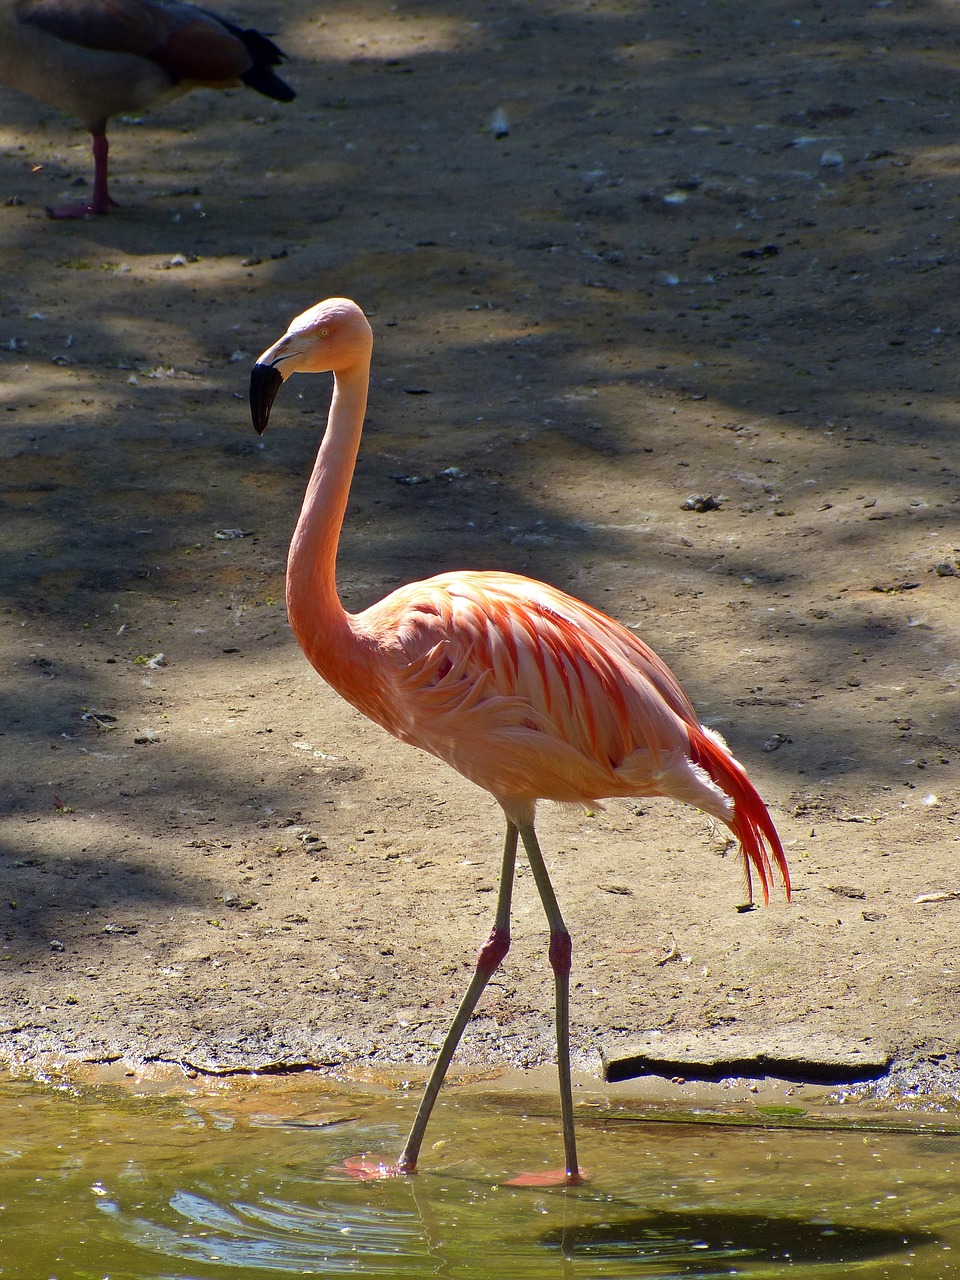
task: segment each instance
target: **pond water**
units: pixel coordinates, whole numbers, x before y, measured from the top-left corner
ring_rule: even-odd
[[[767,1092],[681,1109],[613,1092],[581,1090],[577,1127],[589,1181],[581,1188],[536,1190],[504,1186],[505,1179],[561,1162],[553,1094],[497,1081],[447,1089],[432,1124],[417,1177],[358,1183],[337,1166],[358,1152],[397,1153],[416,1104],[417,1091],[375,1085],[337,1086],[316,1077],[226,1084],[197,1080],[171,1088],[150,1080],[120,1084],[0,1082],[0,1276],[5,1280],[248,1280],[254,1277],[339,1276],[603,1280],[681,1277],[960,1277],[960,1114],[869,1111],[857,1104],[764,1103]]]

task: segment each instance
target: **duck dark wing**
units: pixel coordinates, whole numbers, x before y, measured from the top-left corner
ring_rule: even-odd
[[[144,57],[162,68],[175,83],[185,80],[212,85],[241,81],[256,90],[279,101],[291,101],[296,95],[272,70],[285,56],[270,39],[254,29],[244,29],[205,10],[173,0],[20,0],[15,9],[18,22],[35,27],[55,38],[87,48]]]

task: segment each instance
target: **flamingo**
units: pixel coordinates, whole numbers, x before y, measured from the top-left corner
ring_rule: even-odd
[[[326,427],[289,549],[286,579],[287,613],[297,641],[314,669],[346,700],[397,738],[436,755],[497,799],[507,823],[494,924],[437,1058],[408,1137],[396,1163],[360,1157],[347,1164],[357,1178],[415,1173],[425,1129],[451,1059],[481,994],[509,948],[511,898],[518,844],[522,842],[549,925],[549,959],[554,975],[558,1074],[565,1162],[563,1170],[516,1179],[518,1184],[580,1184],[583,1176],[577,1159],[569,1054],[569,989],[572,947],[535,832],[535,809],[540,799],[591,806],[607,797],[669,796],[724,822],[739,842],[750,897],[752,867],[767,903],[775,865],[789,899],[789,872],[780,839],[763,801],[719,735],[702,725],[679,683],[661,659],[631,632],[596,609],[544,583],[505,572],[448,572],[402,587],[356,615],[344,611],[336,587],[337,548],[360,443],[369,385],[373,338],[369,322],[354,301],[332,297],[303,312],[257,360],[251,372],[250,399],[254,427],[262,435],[281,384],[294,373],[333,372],[333,389]]]
[[[48,210],[51,217],[63,219],[106,213],[115,204],[108,191],[108,148],[106,129],[108,118],[118,113],[139,112],[198,87],[224,88],[244,84],[281,103],[291,101],[296,95],[272,70],[285,56],[271,40],[254,29],[244,29],[215,14],[179,0],[0,0],[0,83],[75,115],[92,134],[94,185],[91,201]]]

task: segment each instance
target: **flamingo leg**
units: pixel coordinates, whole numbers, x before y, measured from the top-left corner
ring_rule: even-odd
[[[564,923],[534,829],[531,824],[520,828],[520,834],[546,915],[550,931],[549,958],[555,975],[556,1030],[561,1117],[565,1159],[565,1182],[572,1187],[584,1182],[577,1158],[574,1123],[570,1057],[569,995],[572,946],[570,935]]]
[[[427,1125],[454,1053],[483,991],[509,949],[510,941],[510,915],[518,839],[518,827],[508,820],[502,861],[495,920],[491,933],[478,954],[475,972],[457,1010],[425,1088],[415,1119],[397,1163],[397,1173],[415,1173],[420,1149]]]

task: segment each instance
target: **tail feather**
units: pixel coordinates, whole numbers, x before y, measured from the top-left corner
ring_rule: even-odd
[[[296,96],[295,91],[270,69],[261,64],[256,64],[241,76],[242,81],[250,88],[262,94],[267,97],[283,103],[293,101]]]
[[[732,802],[734,811],[725,821],[739,842],[749,897],[753,901],[752,869],[756,871],[760,881],[764,903],[768,903],[770,888],[774,880],[774,863],[789,901],[791,893],[789,869],[780,839],[766,806],[741,766],[723,747],[699,728],[688,726],[692,760],[703,769]]]
[[[282,50],[266,35],[253,28],[244,29],[225,19],[218,18],[219,22],[244,44],[252,61],[252,66],[239,77],[247,86],[268,97],[281,102],[291,102],[297,94],[272,70],[287,58]]]

